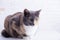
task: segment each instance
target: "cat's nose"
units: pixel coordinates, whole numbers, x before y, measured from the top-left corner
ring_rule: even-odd
[[[35,24],[31,23],[29,24],[32,26]]]
[[[32,25],[34,25],[33,23]]]

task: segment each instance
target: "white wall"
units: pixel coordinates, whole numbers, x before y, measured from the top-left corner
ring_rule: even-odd
[[[2,8],[3,8],[5,9],[1,11],[1,9],[0,12],[0,30],[4,29],[3,28],[3,22],[6,16],[10,14],[12,14],[18,11],[22,11],[26,8],[30,10],[37,10],[42,9],[40,16],[40,23],[39,27],[37,31],[36,38],[34,39],[41,40],[60,40],[60,0],[0,0],[0,9]],[[2,39],[1,38],[1,40],[2,40]]]

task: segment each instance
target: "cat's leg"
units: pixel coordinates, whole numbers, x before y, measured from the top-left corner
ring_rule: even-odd
[[[12,23],[12,27],[11,31],[12,29],[11,33],[13,37],[23,39],[23,36],[21,30],[19,28],[15,28],[18,27],[14,24],[17,22],[13,21]],[[11,25],[10,24],[10,26],[11,26]]]
[[[3,36],[7,38],[12,37],[4,30],[1,32],[2,36]]]
[[[9,27],[9,23],[10,19],[12,16],[13,15],[9,15],[5,18],[4,23],[4,28],[6,28],[2,31],[2,35],[5,37],[11,37],[9,33],[10,32],[9,29],[10,31]],[[7,32],[8,32],[8,33],[7,34]]]
[[[17,37],[18,38],[23,39],[23,35],[22,34]]]
[[[23,25],[20,26],[20,30],[22,33],[23,37],[27,37],[26,32],[23,26]]]

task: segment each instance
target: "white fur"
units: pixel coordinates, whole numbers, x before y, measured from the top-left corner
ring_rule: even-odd
[[[38,21],[34,21],[34,24],[36,25],[32,26],[28,26],[24,25],[24,26],[26,33],[28,36],[26,39],[27,40],[33,40],[33,38],[39,25],[39,18]]]
[[[33,37],[33,36],[35,33],[38,27],[38,24],[36,22],[34,26],[25,26],[24,24],[25,31],[26,29],[26,33],[29,37]]]

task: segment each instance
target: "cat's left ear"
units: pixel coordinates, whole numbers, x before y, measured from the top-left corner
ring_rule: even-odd
[[[37,11],[36,10],[35,14],[38,18],[41,11],[41,9]]]

